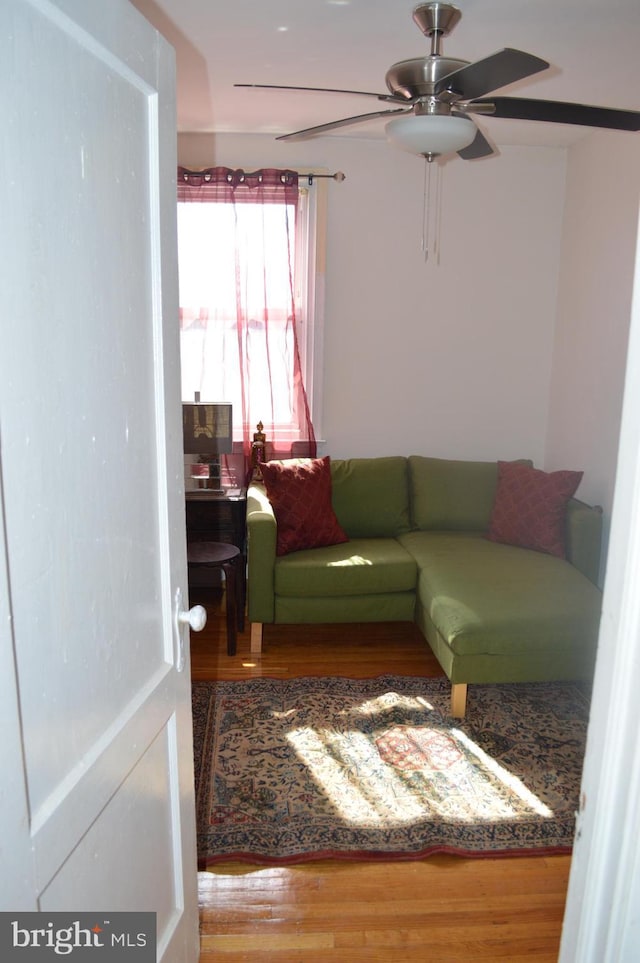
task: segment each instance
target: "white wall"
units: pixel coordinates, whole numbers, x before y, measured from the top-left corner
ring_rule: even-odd
[[[578,142],[569,149],[559,292],[545,465],[548,470],[567,467],[586,471],[579,495],[589,502],[603,505],[607,532],[612,506],[633,284],[638,210],[640,199],[640,139],[637,135],[599,131]]]
[[[529,456],[542,465],[545,449],[564,196],[565,150],[504,147],[499,157],[468,163],[456,158],[445,166],[440,265],[425,261],[421,250],[424,162],[376,140],[328,137],[301,144],[281,144],[266,136],[180,134],[178,156],[184,166],[298,167],[343,170],[347,180],[329,186],[324,372],[324,451],[336,457],[418,452],[436,456],[487,459]]]

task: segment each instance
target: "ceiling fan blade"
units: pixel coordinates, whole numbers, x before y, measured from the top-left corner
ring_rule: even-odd
[[[545,122],[571,124],[603,128],[635,131],[640,130],[640,112],[628,110],[613,109],[572,103],[507,97],[497,97],[474,102],[480,104],[492,104],[496,107],[493,116],[514,119],[535,120]],[[471,113],[475,104],[470,104]]]
[[[260,84],[234,84],[233,86],[237,88],[250,88],[259,89],[282,90],[329,93],[342,93],[346,94],[373,97],[381,101],[400,102],[405,103],[407,98],[392,94],[384,94],[354,90],[297,86]]]
[[[506,48],[483,59],[462,67],[439,79],[435,87],[435,94],[451,89],[462,99],[472,100],[514,82],[528,77],[549,67],[549,63],[531,54],[510,48]]]
[[[494,149],[482,132],[478,129],[475,137],[471,144],[457,152],[460,157],[465,160],[470,160],[491,155],[495,153]]]
[[[283,141],[291,141],[304,140],[342,127],[360,123],[374,118],[390,116],[407,113],[411,112],[411,107],[394,109],[374,112],[350,117],[320,125],[276,137],[276,140]]]

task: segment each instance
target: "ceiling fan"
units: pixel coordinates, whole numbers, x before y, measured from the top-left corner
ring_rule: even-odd
[[[390,118],[385,129],[388,140],[401,148],[424,156],[431,162],[435,157],[457,152],[462,159],[474,159],[495,153],[493,147],[469,116],[473,114],[632,131],[640,130],[640,112],[553,101],[506,97],[485,96],[493,91],[547,69],[549,63],[533,55],[508,47],[474,63],[443,56],[440,43],[459,22],[462,14],[453,4],[437,2],[421,3],[413,10],[413,19],[423,34],[431,39],[430,55],[401,61],[392,65],[384,77],[390,93],[260,84],[237,84],[233,86],[281,90],[319,91],[372,97],[395,106],[387,109],[349,117],[279,136],[278,140],[289,141],[304,140],[340,128],[382,117]]]

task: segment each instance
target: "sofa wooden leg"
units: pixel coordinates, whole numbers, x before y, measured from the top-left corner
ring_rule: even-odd
[[[251,624],[250,641],[250,647],[251,653],[261,653],[262,649],[263,623],[254,622]]]
[[[451,685],[451,715],[455,718],[464,718],[466,710],[467,686],[465,682]]]

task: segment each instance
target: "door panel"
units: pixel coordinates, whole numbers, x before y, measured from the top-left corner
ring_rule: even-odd
[[[169,880],[173,878],[172,826],[173,822],[170,774],[166,767],[166,760],[175,754],[175,746],[169,746],[170,730],[165,726],[129,774],[101,813],[100,819],[94,822],[40,899],[42,910],[54,910],[63,905],[73,908],[80,903],[103,907],[108,906],[112,897],[110,874],[103,871],[108,867],[117,873],[119,862],[117,851],[113,859],[113,841],[117,840],[128,852],[127,874],[119,882],[121,905],[137,905],[141,909],[158,912],[158,930],[165,929],[174,907],[171,891],[168,887],[152,905],[140,906],[140,892],[145,892],[149,866]],[[85,874],[85,866],[92,864],[100,867],[100,871],[90,875]]]
[[[173,52],[125,0],[86,4],[86,0],[5,0],[0,11],[0,89],[8,155],[19,160],[4,172],[1,301],[6,330],[0,364],[2,463],[10,611],[33,866],[33,885],[40,910],[157,909],[160,944],[173,947],[171,961],[197,959],[197,912],[189,673],[176,668],[179,644],[172,603],[178,588],[187,597],[180,403],[175,218],[175,149]]]

